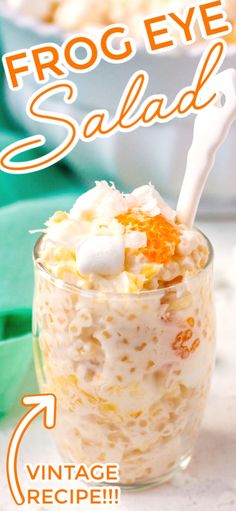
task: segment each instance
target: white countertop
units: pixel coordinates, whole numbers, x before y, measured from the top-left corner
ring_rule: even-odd
[[[121,504],[113,508],[122,511],[150,511],[154,510],[163,511],[232,511],[236,510],[236,253],[233,259],[233,246],[236,246],[236,222],[227,224],[223,223],[201,224],[202,228],[212,241],[216,252],[216,301],[218,324],[218,344],[217,359],[213,382],[202,428],[191,464],[185,473],[178,474],[173,481],[158,488],[138,493],[128,494],[122,493]],[[59,459],[50,434],[44,430],[40,421],[31,426],[25,437],[22,447],[19,463],[21,468],[25,462],[35,464],[41,462],[56,463]],[[0,424],[0,511],[14,511],[18,509],[11,501],[4,474],[6,449],[12,432],[12,428],[17,424],[19,408]],[[93,506],[94,510],[105,511],[106,506]],[[26,383],[22,394],[32,391]],[[57,511],[59,510],[48,506],[47,511]],[[83,506],[83,511],[87,511],[88,507]],[[234,275],[232,286],[232,268]],[[108,505],[107,510],[114,509]],[[68,510],[66,505],[63,509]]]

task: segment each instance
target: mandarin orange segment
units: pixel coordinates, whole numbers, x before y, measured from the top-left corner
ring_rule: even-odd
[[[178,244],[180,236],[178,230],[169,222],[161,214],[153,217],[151,217],[141,212],[135,213],[129,212],[123,215],[118,215],[117,220],[126,228],[126,232],[135,231],[144,232],[147,237],[147,245],[145,248],[141,248],[140,251],[150,262],[161,264],[168,264],[174,256],[177,244]]]
[[[172,349],[176,352],[177,356],[179,356],[183,359],[189,358],[190,355],[196,351],[200,344],[200,340],[201,339],[197,338],[193,341],[192,340],[193,333],[191,329],[186,329],[188,330],[182,331],[176,336],[176,337],[172,344]]]

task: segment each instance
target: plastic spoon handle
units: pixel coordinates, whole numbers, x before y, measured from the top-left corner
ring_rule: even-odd
[[[193,141],[188,154],[187,161],[187,166],[181,190],[177,207],[177,220],[191,227],[194,223],[196,214],[203,190],[210,172],[214,164],[217,150],[222,145],[228,134],[231,126],[236,116],[236,70],[230,69],[217,75],[212,79],[212,83],[214,90],[220,92],[224,104],[219,101],[215,104],[208,107],[203,111],[197,115],[195,122],[194,129]]]

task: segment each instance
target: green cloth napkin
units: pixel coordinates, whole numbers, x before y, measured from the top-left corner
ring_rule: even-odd
[[[32,229],[42,228],[45,221],[57,209],[67,210],[71,208],[77,194],[27,201],[18,202],[0,209],[0,342],[0,416],[5,414],[10,410],[19,394],[20,387],[29,369],[32,358],[32,345],[31,326],[33,286],[33,270],[32,251],[38,235],[30,235],[28,231]]]

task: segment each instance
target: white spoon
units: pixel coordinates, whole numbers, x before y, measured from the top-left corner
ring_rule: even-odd
[[[181,223],[183,223],[190,227],[194,224],[196,214],[203,190],[210,172],[214,164],[217,150],[224,142],[229,132],[231,126],[236,116],[236,69],[229,69],[215,76],[212,80],[212,85],[215,92],[220,92],[220,98],[217,103],[208,107],[203,111],[197,115],[195,122],[194,129],[193,141],[188,154],[187,161],[187,166],[177,206],[177,220]],[[224,105],[220,102],[224,100]]]

